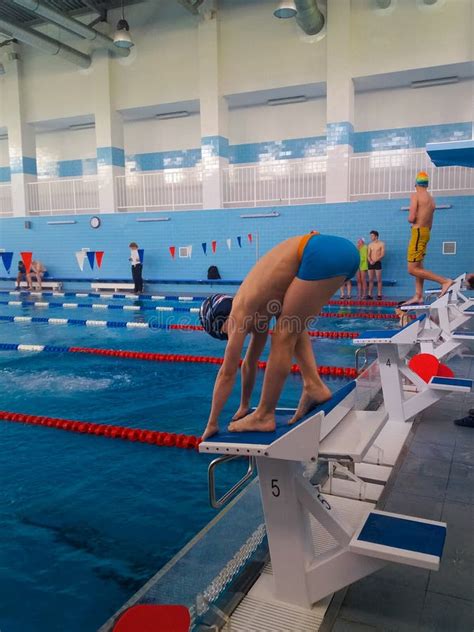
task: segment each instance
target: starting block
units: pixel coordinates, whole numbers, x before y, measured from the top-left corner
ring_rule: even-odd
[[[363,345],[372,344],[376,346],[380,371],[384,402],[390,422],[407,422],[440,399],[444,391],[457,392],[468,392],[472,390],[472,381],[455,378],[434,377],[427,382],[407,366],[407,356],[419,340],[419,334],[427,318],[424,314],[402,329],[385,332],[375,331],[369,331],[362,334],[352,342],[356,345]]]
[[[467,331],[463,328],[474,315],[474,303],[472,299],[466,297],[461,291],[465,278],[465,274],[458,276],[449,292],[432,302],[421,305],[409,305],[400,307],[404,311],[426,316],[424,327],[419,333],[419,341],[422,353],[430,353],[440,359],[461,353],[466,344],[470,344],[474,339],[474,332]],[[436,296],[440,290],[428,290],[425,294]]]
[[[367,419],[367,429],[363,416],[369,413],[350,410],[322,440],[321,433],[325,420],[348,395],[336,396],[292,426],[288,426],[289,411],[279,411],[276,432],[219,433],[200,444],[199,452],[255,457],[257,465],[271,560],[272,574],[270,586],[268,576],[262,575],[251,590],[268,595],[269,603],[277,600],[308,609],[316,602],[357,580],[374,572],[390,561],[432,570],[438,570],[445,538],[446,524],[375,510],[367,503],[323,495],[305,478],[303,462],[325,456],[325,449],[330,455],[349,454],[356,460],[362,458],[385,421],[384,417]],[[349,433],[350,425],[359,427],[359,433]]]

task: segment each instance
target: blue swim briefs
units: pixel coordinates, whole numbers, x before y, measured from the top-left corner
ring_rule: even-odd
[[[343,276],[346,280],[350,280],[356,273],[359,267],[360,260],[360,256],[356,246],[346,239],[341,237],[328,235],[314,234],[307,241],[302,254],[298,271],[296,277],[302,280],[313,281],[333,278],[339,276]]]

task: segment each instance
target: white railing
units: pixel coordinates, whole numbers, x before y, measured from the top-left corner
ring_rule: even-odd
[[[203,201],[202,186],[202,171],[198,168],[168,169],[161,171],[145,173],[135,173],[122,176],[117,176],[116,181],[117,190],[118,210],[124,212],[136,211],[179,210],[202,208]]]
[[[435,193],[442,194],[474,194],[474,170],[462,167],[448,167],[438,168],[434,166],[426,152],[418,150],[394,150],[353,156],[350,163],[350,200],[405,197],[414,190],[414,180],[417,172],[421,170],[426,171],[430,178],[430,190]]]
[[[40,181],[29,183],[28,190],[29,215],[77,214],[95,212],[99,210],[99,179],[95,176],[91,177]]]
[[[11,190],[11,184],[2,184],[0,187],[0,217],[9,217],[13,215],[13,210]]]
[[[254,165],[237,166],[231,165],[223,171],[224,207],[273,205],[280,204],[294,204],[314,202],[321,202],[325,200],[326,178],[326,157],[316,157],[318,158],[283,160],[259,163]]]

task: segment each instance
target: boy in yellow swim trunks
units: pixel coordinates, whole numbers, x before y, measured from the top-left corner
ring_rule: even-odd
[[[415,185],[416,193],[411,194],[409,215],[408,220],[412,225],[411,234],[407,252],[408,272],[415,277],[415,295],[404,304],[411,304],[415,303],[423,304],[423,290],[424,280],[431,280],[441,285],[441,297],[445,294],[453,283],[452,279],[446,278],[424,269],[423,262],[430,236],[435,208],[435,201],[427,190],[429,183],[428,173],[422,171],[417,174]]]
[[[250,340],[241,369],[242,380],[240,405],[229,427],[229,431],[271,431],[275,429],[275,410],[294,356],[300,367],[303,381],[303,390],[297,410],[290,423],[297,421],[316,405],[329,399],[332,393],[319,377],[311,342],[306,328],[340,286],[355,275],[360,263],[359,253],[352,243],[338,236],[313,234],[293,237],[275,246],[258,261],[242,283],[235,297],[219,294],[208,297],[201,306],[199,316],[205,331],[215,338],[227,341],[224,357],[214,387],[211,410],[203,438],[210,437],[218,431],[219,417],[231,393],[239,368],[242,350],[248,335]],[[269,333],[272,317],[276,318],[260,401],[255,411],[249,414],[250,401],[257,373],[258,361],[263,350]]]

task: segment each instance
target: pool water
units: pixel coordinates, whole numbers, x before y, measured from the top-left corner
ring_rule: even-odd
[[[0,421],[2,456],[0,460],[0,538],[0,630],[10,632],[93,632],[215,515],[207,500],[207,467],[210,459],[193,451],[159,447]],[[1,409],[9,411],[200,435],[207,419],[213,383],[218,369],[216,365],[151,362],[75,354],[0,352]],[[223,356],[224,343],[214,341],[201,332],[114,329],[1,322],[0,342],[65,345]],[[313,340],[319,363],[353,367],[353,351],[349,340]],[[370,321],[320,319],[316,328],[365,330]],[[299,376],[289,376],[280,404],[293,407],[297,402],[301,384]],[[228,485],[241,475],[245,464],[232,464],[220,476],[221,485]],[[239,405],[238,383],[221,419],[228,419]],[[37,315],[38,309],[1,307],[0,314]],[[345,383],[340,378],[327,380],[333,391]],[[85,316],[64,316],[60,317],[99,318],[93,310],[84,310]],[[256,390],[258,397],[264,373],[259,373]],[[391,321],[380,321],[376,326],[394,326]],[[128,321],[134,313],[121,312]],[[111,319],[109,309],[100,318]],[[172,316],[176,323],[181,316],[177,313]]]

